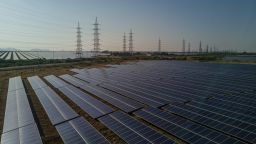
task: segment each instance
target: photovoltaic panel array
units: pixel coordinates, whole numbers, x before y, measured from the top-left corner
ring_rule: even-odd
[[[93,127],[84,119],[83,118],[78,116],[78,114],[74,111],[49,87],[48,86],[39,88],[37,86],[35,87],[32,86],[37,96],[48,116],[52,124],[54,125],[62,139],[65,144],[83,143],[88,144],[92,142],[103,143],[108,143],[108,141]],[[37,76],[33,76],[35,77],[30,77],[28,78],[31,85],[34,83],[46,84]]]
[[[68,82],[79,87],[92,94],[104,100],[117,107],[126,112],[131,112],[135,110],[143,107],[143,105],[135,101],[125,97],[118,94],[105,89],[94,85],[91,85],[87,83],[69,75],[62,75],[64,76],[59,76]]]
[[[16,77],[10,78],[9,81],[8,91],[12,91],[20,89],[24,89],[24,87],[20,76],[18,76]]]
[[[59,78],[53,75],[48,75],[50,76],[45,76],[44,79],[45,79],[52,85],[56,88],[58,89],[59,88],[64,87],[70,85]]]
[[[91,144],[93,143],[98,144],[104,144],[109,143],[100,133],[87,122],[84,118],[80,117],[75,119],[74,119],[64,123],[57,125],[56,128],[64,142],[64,143],[69,144],[76,144],[80,143]]]
[[[65,82],[56,76],[51,75],[49,76],[43,77],[56,88],[57,88],[64,94],[80,107],[82,109],[87,113],[94,118],[97,118],[113,111],[110,107],[96,99],[90,96],[86,93],[75,87]]]
[[[3,133],[1,139],[1,144],[43,144],[39,133],[38,130],[37,125],[35,123],[22,127],[16,129],[8,132],[7,133]]]
[[[165,113],[172,114],[182,117],[191,123],[196,123],[202,127],[208,127],[205,135],[209,133],[209,130],[216,131],[228,138],[227,141],[240,140],[235,143],[243,142],[248,143],[256,143],[255,139],[256,113],[256,67],[252,65],[240,65],[220,64],[206,63],[175,61],[165,61],[140,61],[135,63],[131,63],[123,65],[110,65],[110,67],[86,69],[79,69],[75,70],[75,77],[87,82],[92,86],[99,86],[142,103],[148,106],[161,109],[163,108]],[[214,137],[215,133],[208,136]],[[174,133],[169,132],[174,135]]]
[[[56,92],[55,92],[49,87],[48,86],[39,88],[38,85],[32,86],[36,83],[42,85],[47,85],[37,76],[32,76],[34,77],[29,77],[28,79],[37,96],[45,110],[47,114],[53,125],[72,119],[78,116],[71,108],[71,107],[66,104],[58,95]]]
[[[31,76],[33,77],[29,77],[27,78],[31,85],[33,89],[34,90],[46,87],[48,86],[37,76]]]
[[[99,81],[91,79],[81,74],[77,74],[73,76],[75,77],[91,83],[96,83],[96,81],[99,85],[100,86],[108,89],[113,91],[117,93],[125,96],[140,102],[146,104],[147,104],[154,107],[159,107],[164,105],[168,103],[168,102],[156,96],[148,95],[144,94],[140,94],[138,93],[125,88],[121,87],[118,82],[114,82],[117,84],[102,83]]]
[[[19,90],[10,91],[8,92],[7,97],[5,113],[4,122],[3,132],[7,132],[30,124],[35,123],[32,112],[30,108],[29,102],[28,102],[26,93],[24,89],[17,89]]]
[[[18,77],[10,78],[9,81],[9,85],[8,89],[6,105],[4,121],[3,132],[1,138],[1,144],[10,144],[14,143],[31,144],[41,144],[42,142],[38,129],[33,116],[27,96],[20,76]]]
[[[156,108],[149,108],[151,107],[134,112],[135,115],[142,118],[152,124],[180,138],[189,143],[224,143],[222,144],[229,143],[234,143],[238,144],[239,143],[243,143],[242,141],[226,135],[220,132],[211,129],[181,117],[161,110]]]
[[[99,118],[100,122],[101,122],[114,132],[119,136],[125,141],[128,143],[136,144],[137,143],[164,143],[169,144],[174,143],[173,141],[164,136],[152,129],[138,121],[126,114],[120,111],[116,111],[118,112],[115,112],[106,116]]]
[[[184,104],[178,103],[174,103],[170,105],[163,108],[166,109],[166,110],[182,116],[192,120],[201,124],[212,128],[223,132],[227,134],[243,140],[244,141],[251,143],[255,143],[256,141],[256,131],[255,125],[250,123],[246,122],[223,115],[219,114],[199,108]]]

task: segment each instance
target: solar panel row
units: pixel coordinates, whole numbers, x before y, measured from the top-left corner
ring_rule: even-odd
[[[18,77],[10,78],[9,81],[9,85],[7,95],[6,107],[5,112],[3,131],[1,138],[1,144],[12,144],[16,143],[29,144],[42,144],[42,141],[36,124],[32,113],[24,87],[20,76]]]
[[[113,77],[108,77],[112,79],[107,82],[112,81],[117,79],[120,81],[127,81],[121,85],[129,85],[129,88],[133,88],[132,87],[139,89],[144,89],[144,92],[148,90],[153,90],[158,93],[160,92],[161,93],[157,95],[161,97],[164,95],[168,95],[173,96],[177,98],[181,98],[189,100],[194,99],[192,100],[196,100],[194,95],[189,94],[180,94],[175,92],[175,93],[168,89],[164,90],[162,90],[166,88],[164,87],[156,89],[153,84],[147,86],[145,81],[144,85],[136,81],[134,77],[124,78],[114,75]],[[231,107],[229,106],[235,107],[232,109],[242,109],[240,110],[244,112],[240,112],[242,113],[248,113],[249,116],[255,116],[254,114],[255,108],[254,108],[250,105],[254,105],[253,100],[249,99],[243,97],[243,99],[239,99],[236,97],[232,95],[232,98],[225,96],[227,97],[222,96],[222,98],[214,99],[214,101],[219,101],[216,103],[222,104],[224,108],[225,107]],[[86,78],[88,82],[88,79],[92,79],[95,77],[97,77],[97,79],[104,79],[99,72],[92,71],[94,72],[98,75],[97,76],[93,76],[93,78],[90,78],[88,74],[87,76],[86,73],[82,73],[79,75],[83,74],[84,78],[86,74]],[[193,85],[187,85],[186,83],[182,84],[186,86],[178,85],[185,88],[179,91],[186,91],[186,88],[189,88],[195,86]],[[194,93],[195,95],[195,90],[191,90],[186,92]],[[144,73],[142,76],[138,77],[136,77],[136,79],[140,79],[142,80],[144,79],[139,78],[144,76]],[[241,103],[235,102],[233,102],[233,99],[238,99],[234,101],[241,101]],[[162,80],[155,81],[155,83],[161,83]],[[202,94],[199,93],[196,93],[198,96]],[[212,97],[211,93],[208,93],[210,97],[211,95]],[[242,102],[246,103],[248,105],[243,104]],[[102,84],[100,85],[106,85],[106,83]],[[174,89],[180,89],[178,88],[174,87],[176,88]],[[229,108],[225,108],[228,110],[229,110]],[[219,94],[218,97],[221,97]],[[218,95],[214,95],[215,97]],[[147,79],[149,79],[148,76]],[[109,88],[112,89],[114,88]],[[153,93],[155,92],[150,92]]]
[[[162,75],[164,79],[162,80],[167,80],[169,79],[165,79],[169,76],[165,74],[167,73],[165,72],[166,73],[161,72],[161,77]],[[157,72],[159,72],[159,68],[162,69],[163,65],[162,67],[158,65]],[[149,73],[147,72],[146,74],[145,72],[142,76],[140,74],[140,77],[142,77],[144,76],[144,74],[146,75]],[[181,76],[184,76],[182,77],[187,76],[186,73],[184,75],[182,72]],[[180,74],[180,70],[182,69],[178,69],[178,73]],[[154,70],[154,67],[153,70],[152,70],[148,72],[155,71],[157,70]],[[185,71],[189,72],[191,70],[189,69]],[[136,69],[139,69],[139,67],[136,67]],[[157,74],[158,73],[153,74],[156,76]],[[193,75],[193,79],[195,76],[196,75]],[[171,74],[173,75],[173,71]],[[166,67],[169,65],[164,66]],[[202,70],[201,68],[200,70]],[[168,72],[167,74],[169,74]],[[150,76],[152,76],[151,74]]]
[[[60,123],[74,118],[78,116],[72,109],[72,108],[65,103],[51,88],[47,86],[43,88],[34,90],[37,96],[40,101],[53,125],[55,125]]]
[[[10,78],[9,81],[8,91],[12,91],[20,89],[24,89],[24,87],[20,76],[18,76],[16,77]]]
[[[109,143],[103,136],[82,117],[77,117],[79,118],[76,118],[67,122],[56,125],[56,128],[64,142],[64,143],[69,144],[78,144],[82,143],[89,144],[95,143],[96,144],[104,144]]]
[[[195,73],[191,75],[187,73],[192,70],[188,69],[187,69],[185,73],[180,72],[183,70],[179,69],[178,69],[176,74],[173,72],[169,73],[165,72],[161,72],[157,71],[154,75],[159,74],[161,74],[160,78],[162,79],[160,82],[160,83],[165,82],[169,83],[170,82],[177,81],[175,82],[182,81],[180,82],[184,81],[188,84],[200,84],[201,87],[208,87],[212,88],[208,90],[211,90],[216,89],[216,88],[220,90],[229,92],[233,93],[236,92],[245,91],[248,89],[244,88],[239,88],[242,87],[247,86],[248,82],[251,79],[246,79],[246,85],[242,84],[239,84],[233,85],[233,83],[237,83],[236,81],[239,81],[240,79],[236,77],[236,80],[231,82],[232,86],[231,85],[230,87],[230,82],[225,81],[225,83],[215,84],[218,83],[220,80],[221,82],[223,78],[219,78],[219,76],[214,79],[210,80],[208,79],[207,81],[208,75],[207,77],[203,77],[201,73],[200,74],[196,73]],[[156,77],[152,78],[152,74],[150,74],[147,72],[142,76],[138,73],[135,73],[139,76],[141,77],[147,78],[145,76],[146,76],[150,77],[152,79],[159,80],[159,77]],[[214,81],[214,83],[207,83],[210,81]],[[216,78],[217,78],[219,79],[217,81]],[[200,80],[197,79],[201,78],[200,79]],[[152,70],[155,71],[157,70]],[[222,88],[224,87],[225,89]],[[201,68],[200,70],[202,70]],[[233,71],[232,73],[234,73]],[[132,74],[131,72],[130,74]],[[228,84],[229,86],[227,86]],[[230,76],[230,73],[229,74]],[[201,77],[198,77],[199,76]]]
[[[148,62],[140,62],[130,65],[115,65],[114,68],[107,68],[80,70],[76,70],[77,74],[73,76],[88,82],[89,82],[93,85],[98,85],[107,89],[128,97],[137,101],[142,101],[143,95],[150,99],[149,101],[145,101],[142,103],[152,106],[152,100],[153,96],[166,100],[173,104],[174,101],[187,102],[186,106],[190,106],[185,109],[182,107],[183,111],[174,113],[184,117],[189,121],[198,123],[200,126],[205,127],[213,131],[218,131],[224,136],[242,140],[244,142],[251,143],[255,143],[255,121],[256,111],[255,106],[256,102],[255,98],[256,94],[255,83],[255,76],[252,72],[253,67],[250,67],[249,71],[245,71],[246,65],[242,70],[236,66],[231,65],[232,69],[229,67],[211,64],[204,64],[198,63],[163,61],[159,62],[153,61]],[[157,104],[152,107],[158,107]],[[159,101],[153,99],[157,102],[161,102]],[[169,112],[171,110],[164,110]]]
[[[65,82],[59,78],[56,77],[56,76],[50,75],[52,76],[49,76],[43,77],[56,88],[57,88],[70,99],[75,103],[82,109],[87,113],[94,118],[97,118],[108,113],[112,112],[113,110],[108,106],[96,99],[90,96],[79,89]]]
[[[31,85],[33,89],[34,90],[46,87],[48,86],[42,81],[41,80],[38,76],[31,76],[33,77],[29,77],[27,78]]]
[[[21,127],[34,123],[35,123],[30,107],[29,103],[27,99],[27,96],[24,89],[20,89],[13,91],[9,91],[7,94],[7,98],[6,105],[4,121],[3,131],[4,133]]]
[[[233,109],[225,110],[227,109],[222,109],[222,107],[221,106],[211,105],[207,103],[209,102],[199,102],[191,101],[191,102],[187,104],[204,110],[211,111],[209,112],[225,116],[231,118],[239,120],[252,125],[255,125],[256,119],[254,116],[256,116],[256,115],[250,114],[249,115],[253,115],[248,117],[248,112],[247,114],[243,113],[238,113],[231,110]]]
[[[140,85],[128,82],[128,81],[123,82],[119,82],[124,80],[119,81],[111,79],[107,79],[103,77],[97,76],[97,78],[94,77],[92,78],[87,77],[85,74],[76,74],[78,75],[74,75],[74,76],[82,79],[91,83],[93,82],[95,83],[99,83],[99,86],[103,87],[107,89],[111,90],[136,100],[142,103],[148,104],[149,105],[153,107],[159,107],[173,101],[185,102],[190,98],[185,96],[172,93],[173,94],[168,94],[162,93],[162,89],[156,90],[151,86],[150,88],[146,87],[145,86],[140,84]]]
[[[57,77],[53,75],[48,75],[50,76],[45,76],[44,79],[46,80],[52,85],[56,88],[58,89],[59,88],[64,87],[69,85],[69,84],[63,81]]]
[[[1,144],[43,144],[39,133],[38,130],[37,125],[35,123],[22,127],[16,129],[8,132],[7,133],[3,133],[1,139]]]
[[[147,104],[154,107],[159,107],[164,105],[168,103],[165,99],[162,98],[155,95],[149,94],[150,93],[145,93],[143,92],[139,93],[135,91],[133,90],[135,89],[123,88],[122,86],[119,82],[111,83],[112,84],[106,83],[101,83],[106,81],[102,81],[103,77],[101,80],[96,80],[92,78],[89,78],[81,74],[78,74],[73,76],[76,77],[91,83],[99,83],[99,87],[100,86],[107,89],[130,98],[145,104]]]
[[[179,115],[191,120],[197,122],[201,124],[223,132],[224,133],[228,134],[243,140],[250,143],[255,143],[256,141],[255,126],[247,124],[237,120],[233,120],[223,116],[213,114],[208,111],[201,110],[190,106],[178,103],[174,103],[170,105],[165,107],[164,108],[164,109],[171,112]]]
[[[37,87],[33,87],[33,85],[32,84],[37,83],[43,84],[47,85],[37,76],[33,76],[35,77],[30,77],[28,78],[36,94],[43,107],[51,121],[51,122],[56,128],[62,139],[65,144],[82,143],[88,143],[88,144],[93,142],[102,143],[108,143],[108,141],[93,127],[83,118],[78,116],[78,114],[74,111],[48,86],[39,88]]]
[[[243,143],[243,142],[236,139],[223,134],[223,133],[205,127],[193,122],[181,117],[159,110],[161,109],[153,108],[149,108],[151,107],[134,112],[135,115],[140,117],[154,125],[186,141],[189,143],[205,143],[203,144],[210,143],[223,143],[221,144],[230,143],[234,143],[238,144],[239,143]]]
[[[84,82],[81,85],[76,83],[79,82],[80,84],[79,79],[78,79],[69,75],[67,76],[68,75],[64,76],[66,77],[60,76],[61,77],[65,80],[72,84],[77,86],[94,95],[104,100],[117,107],[126,112],[131,112],[135,110],[143,107],[143,105],[137,102],[125,97],[97,86],[93,86]]]
[[[174,142],[152,129],[138,121],[134,119],[128,115],[120,111],[116,111],[118,112],[115,112],[106,116],[99,118],[100,122],[101,122],[114,132],[119,136],[125,141],[128,143],[134,144],[141,143],[164,143],[169,144],[174,143]]]

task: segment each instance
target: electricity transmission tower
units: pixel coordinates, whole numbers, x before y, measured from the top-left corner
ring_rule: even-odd
[[[185,40],[183,38],[183,42],[182,46],[183,44],[182,49],[182,53],[185,54],[185,48],[186,44],[185,46]]]
[[[202,53],[202,44],[200,40],[199,49],[199,53]]]
[[[191,49],[191,43],[189,41],[188,46],[188,52],[190,55]]]
[[[94,41],[93,39],[94,43],[93,46],[94,44],[94,49],[93,50],[95,53],[96,56],[100,50],[100,45],[99,40],[100,42],[99,35],[100,35],[99,30],[99,24],[97,20],[97,16],[95,22],[93,25],[94,25],[94,30],[93,28],[94,32]]]
[[[126,52],[126,36],[124,32],[123,41],[123,52]]]
[[[158,52],[161,53],[161,39],[159,37],[158,44]]]
[[[133,35],[132,30],[130,30],[129,37],[129,51],[132,55],[133,51]]]
[[[79,23],[78,21],[77,32],[77,43],[76,47],[77,45],[76,52],[76,58],[82,58],[83,52],[82,51],[82,47],[81,32],[81,28]]]

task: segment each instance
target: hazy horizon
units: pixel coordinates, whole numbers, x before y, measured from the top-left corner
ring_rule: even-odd
[[[0,48],[14,48],[22,50],[39,49],[75,51],[76,39],[76,28],[78,20],[82,29],[83,50],[90,51],[93,47],[93,24],[97,16],[100,24],[100,37],[102,46],[102,50],[113,50],[122,51],[122,38],[124,33],[128,34],[131,28],[134,33],[134,51],[153,51],[157,50],[159,36],[162,41],[162,51],[181,51],[183,37],[188,42],[190,42],[192,51],[198,51],[199,42],[201,39],[204,49],[208,43],[210,47],[214,45],[219,49],[224,50],[228,50],[256,52],[256,1],[252,0],[154,0],[139,0],[141,1],[129,0],[124,1],[116,0],[108,0],[107,2],[102,0],[76,0],[72,1],[68,0],[4,0],[0,2],[0,13],[1,17],[0,28]]]

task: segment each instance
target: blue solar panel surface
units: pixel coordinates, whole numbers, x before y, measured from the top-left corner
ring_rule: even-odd
[[[175,115],[181,117],[190,123],[195,123],[201,127],[209,129],[204,138],[208,139],[207,134],[212,138],[217,135],[216,133],[212,134],[209,131],[216,131],[220,137],[217,143],[222,143],[219,141],[227,139],[225,143],[235,143],[234,140],[238,143],[256,143],[255,139],[256,121],[256,67],[252,65],[242,65],[216,64],[176,61],[142,61],[134,63],[130,63],[123,65],[110,65],[106,68],[78,69],[74,70],[76,74],[73,76],[91,84],[90,86],[99,86],[154,108],[161,111],[163,105],[164,113],[171,115]],[[160,124],[155,127],[161,127]],[[143,111],[139,110],[135,113]]]
[[[65,95],[69,98],[75,103],[82,109],[87,113],[94,118],[96,118],[111,112],[113,111],[110,107],[98,100],[92,97],[86,93],[79,89],[65,82],[59,78],[55,76],[45,76],[47,77],[43,77],[56,88],[57,88]]]
[[[56,92],[55,92],[49,87],[48,86],[39,88],[36,85],[36,89],[34,90],[37,96],[45,110],[47,114],[53,125],[55,125],[64,121],[74,118],[78,116],[77,113],[74,112],[69,105],[66,104],[65,101],[60,98]],[[45,85],[45,83],[38,77],[30,77],[30,81],[29,81],[33,88],[33,83],[40,83],[40,85]]]
[[[5,112],[4,122],[3,129],[1,137],[1,144],[14,144],[18,143],[25,144],[42,144],[42,141],[36,124],[30,106],[22,81],[21,77],[19,75],[18,77],[14,77],[9,79],[9,85],[7,94],[7,98]]]
[[[67,75],[64,77],[62,76],[63,79],[77,86],[94,95],[108,102],[126,112],[131,112],[135,110],[143,107],[143,105],[135,101],[123,96],[100,87],[86,83],[83,83],[83,85],[77,84],[75,83],[79,82],[79,79],[76,78],[69,75],[67,77]]]
[[[116,111],[118,112],[115,112],[106,116],[99,118],[100,122],[101,122],[118,135],[125,141],[128,143],[170,143],[168,144],[174,143],[174,142],[152,129],[138,121],[132,118],[128,115],[120,111]]]
[[[62,123],[56,126],[56,130],[57,129],[65,144],[93,144],[91,143],[100,144],[105,144],[109,143],[105,138],[82,117],[77,117],[79,118],[76,118],[67,122]]]
[[[188,142],[189,143],[223,143],[223,144],[228,142],[237,143],[243,143],[242,141],[226,135],[222,133],[209,128],[198,124],[182,117],[166,112],[156,108],[148,108],[134,112],[136,115],[151,123],[176,136]]]

